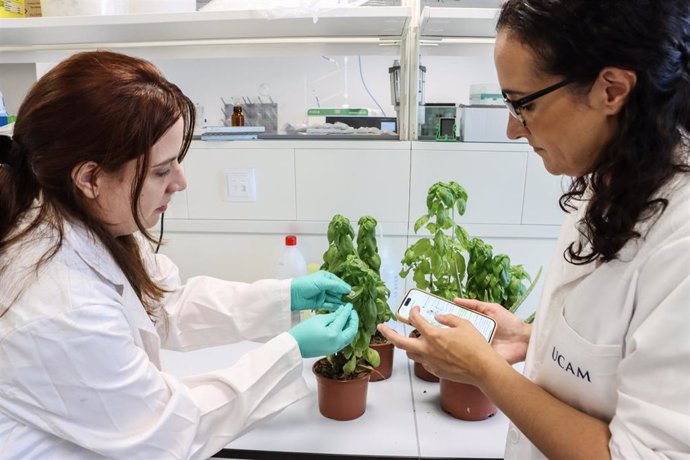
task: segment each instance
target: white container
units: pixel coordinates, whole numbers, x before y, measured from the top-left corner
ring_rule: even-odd
[[[297,237],[294,235],[289,235],[285,237],[285,244],[283,251],[278,260],[275,272],[276,279],[284,279],[293,278],[307,274],[307,264],[305,259],[297,247]],[[293,326],[301,321],[306,315],[301,315],[299,311],[293,311],[291,317],[291,322]]]
[[[110,15],[121,15],[129,13],[129,0],[41,0],[41,8],[42,16],[87,16]]]
[[[129,14],[152,13],[190,12],[196,11],[196,0],[129,0]]]
[[[507,128],[509,113],[505,105],[460,105],[460,140],[464,142],[489,142],[512,143],[525,143],[526,139],[522,138],[515,140],[509,139],[506,132]]]
[[[470,86],[470,105],[496,105],[500,106],[504,105],[502,93],[499,85],[495,84],[474,84]]]

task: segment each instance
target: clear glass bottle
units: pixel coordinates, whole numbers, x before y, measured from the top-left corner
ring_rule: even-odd
[[[236,104],[233,108],[233,112],[231,118],[231,125],[234,126],[244,126],[245,121],[245,117],[243,113],[242,107]]]

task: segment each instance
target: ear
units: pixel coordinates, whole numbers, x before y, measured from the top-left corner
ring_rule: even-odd
[[[635,71],[623,69],[615,67],[605,67],[600,72],[593,86],[593,94],[596,99],[596,106],[602,107],[607,115],[617,115],[623,108],[636,84],[637,78]]]
[[[71,176],[75,185],[82,193],[86,197],[90,199],[96,199],[99,194],[97,179],[97,174],[99,167],[97,163],[92,161],[86,161],[88,162],[83,162],[77,165],[72,169]]]

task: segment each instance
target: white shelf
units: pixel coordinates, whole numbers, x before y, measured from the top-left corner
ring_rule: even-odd
[[[322,45],[330,43],[374,43],[399,40],[405,33],[411,13],[411,7],[344,7],[328,11],[315,22],[313,17],[270,19],[256,10],[153,14],[138,14],[111,16],[25,18],[21,19],[0,19],[0,63],[15,62],[34,62],[86,49],[104,48],[129,50],[137,48],[139,54],[146,54],[156,49],[175,49],[167,53],[178,57],[199,57],[199,47],[219,47],[233,45],[248,46],[266,44],[295,44]]]
[[[422,12],[419,19],[419,31],[420,39],[451,39],[455,38],[468,39],[488,39],[495,37],[495,29],[499,8],[459,8],[425,7]]]

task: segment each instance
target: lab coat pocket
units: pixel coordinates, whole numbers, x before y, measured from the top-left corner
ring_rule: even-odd
[[[615,410],[617,395],[616,371],[621,360],[622,345],[605,345],[593,344],[572,329],[561,313],[557,318],[557,323],[551,336],[551,341],[548,345],[548,352],[537,382],[555,396],[573,406],[607,421],[611,418]]]

